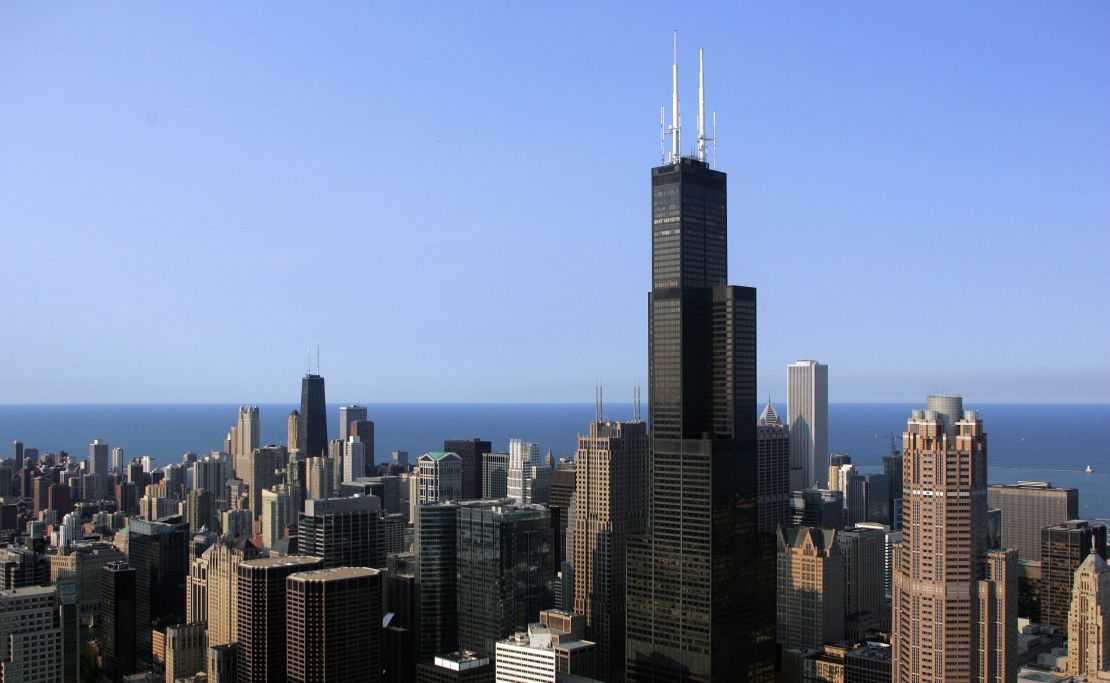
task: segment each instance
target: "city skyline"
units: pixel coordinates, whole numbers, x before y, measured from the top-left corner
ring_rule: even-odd
[[[812,9],[803,14],[753,7],[669,19],[659,4],[634,17],[613,9],[460,14],[445,9],[413,23],[402,10],[341,7],[319,12],[149,8],[125,15],[106,8],[4,8],[0,93],[11,105],[0,116],[12,144],[0,165],[0,200],[9,207],[10,317],[21,325],[5,341],[13,362],[0,369],[0,403],[275,402],[289,397],[286,380],[302,367],[304,346],[320,343],[331,396],[363,402],[573,402],[599,382],[613,388],[647,381],[643,288],[649,281],[642,169],[658,162],[658,106],[667,99],[671,28],[679,29],[680,90],[688,115],[695,110],[697,47],[706,47],[707,97],[719,116],[714,162],[734,177],[730,206],[738,236],[728,264],[760,289],[758,393],[785,398],[784,364],[815,356],[831,367],[829,402],[912,401],[925,392],[959,389],[981,402],[1109,402],[1110,370],[1097,360],[1110,323],[1086,304],[1108,290],[1097,255],[1108,246],[1099,188],[1110,178],[1107,131],[1106,6],[1089,4],[1065,12],[987,4],[971,8]],[[976,315],[953,304],[943,310],[950,325],[976,321],[975,335],[926,340],[898,336],[895,313],[905,300],[956,301],[975,290]],[[901,255],[939,249],[956,241],[977,254],[975,270],[947,258],[922,281]],[[603,332],[580,335],[581,300],[606,301]],[[247,42],[233,29],[248,18],[259,23]],[[460,337],[441,332],[475,324],[487,333]],[[257,336],[298,318],[297,332]],[[1041,310],[1045,325],[1028,326],[1030,309]],[[561,22],[581,30],[550,34]],[[239,306],[219,305],[233,291]]]

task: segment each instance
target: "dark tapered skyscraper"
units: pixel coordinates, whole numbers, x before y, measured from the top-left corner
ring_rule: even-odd
[[[328,456],[327,421],[326,414],[324,378],[317,374],[307,373],[302,380],[301,402],[297,438],[297,447],[302,457]]]
[[[727,284],[726,175],[705,163],[704,134],[699,134],[699,158],[681,157],[676,115],[671,163],[652,169],[653,288],[649,298],[649,364],[652,465],[650,469],[651,531],[628,545],[627,681],[707,681],[761,680],[773,677],[773,572],[759,572],[760,562],[767,562],[756,532],[756,290]]]

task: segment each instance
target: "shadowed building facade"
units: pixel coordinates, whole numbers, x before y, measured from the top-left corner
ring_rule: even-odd
[[[317,374],[307,373],[302,380],[301,403],[297,433],[297,447],[302,457],[328,456],[328,444],[324,378]]]
[[[758,541],[756,530],[756,290],[727,284],[727,177],[704,162],[675,154],[671,163],[652,169],[652,214],[653,288],[649,298],[649,355],[651,456],[649,533],[629,541],[627,582],[626,657],[628,682],[765,680],[774,674],[774,571],[759,572],[760,563],[773,563],[773,549]]]

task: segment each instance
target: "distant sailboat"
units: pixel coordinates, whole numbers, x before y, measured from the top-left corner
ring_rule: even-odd
[[[1092,467],[1089,464],[1086,468],[1086,473],[1092,473],[1093,471]]]

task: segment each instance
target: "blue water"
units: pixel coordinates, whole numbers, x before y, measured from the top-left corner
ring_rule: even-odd
[[[1110,405],[1025,405],[968,403],[980,411],[988,438],[991,483],[1014,483],[1020,480],[1035,480],[1079,488],[1081,516],[1110,518]],[[127,457],[150,455],[161,465],[178,461],[186,450],[202,453],[221,448],[225,435],[236,419],[237,407],[233,405],[0,405],[0,445],[18,439],[42,452],[64,450],[77,457],[86,456],[89,444],[95,437],[124,448]],[[594,416],[593,404],[367,404],[370,418],[376,423],[376,460],[388,460],[391,450],[408,450],[412,456],[442,447],[443,439],[479,437],[493,441],[495,449],[505,450],[510,437],[539,442],[542,450],[552,449],[556,457],[573,455],[577,436]],[[857,465],[878,465],[889,448],[889,433],[900,435],[915,404],[831,404],[830,409],[830,451],[850,453]],[[259,406],[262,443],[285,444],[287,415],[296,405],[271,404]],[[633,413],[630,403],[605,405],[606,418],[629,419]],[[329,407],[329,435],[338,434],[338,405]],[[1092,474],[1083,473],[1088,464],[1095,470]],[[785,405],[775,406],[785,416]]]

